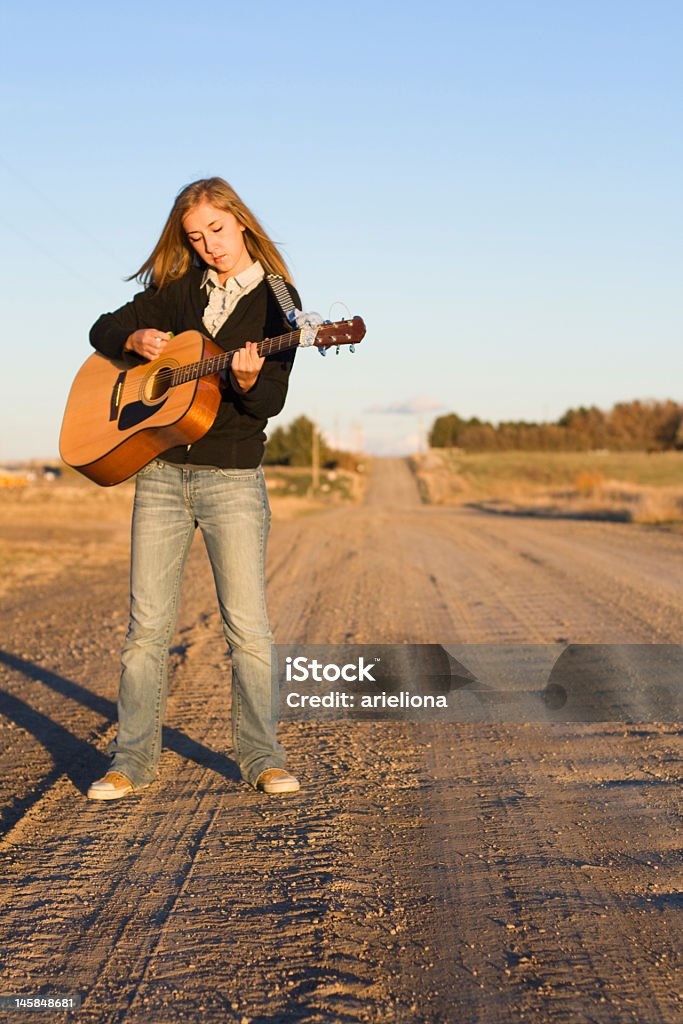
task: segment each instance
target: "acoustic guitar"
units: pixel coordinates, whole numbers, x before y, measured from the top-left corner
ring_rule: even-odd
[[[235,350],[225,351],[198,331],[186,331],[171,339],[160,358],[134,365],[122,360],[111,360],[97,352],[87,360],[76,375],[67,402],[60,437],[60,454],[65,463],[100,485],[109,486],[126,480],[164,451],[175,446],[193,444],[209,430],[217,414],[221,399],[219,374],[229,366]],[[354,317],[348,320],[301,328],[258,343],[258,353],[263,356],[293,348],[314,346],[320,350],[359,343],[367,332],[362,318]]]

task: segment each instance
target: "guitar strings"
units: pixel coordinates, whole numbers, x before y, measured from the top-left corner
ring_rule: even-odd
[[[218,373],[229,366],[231,356],[244,346],[239,346],[232,349],[226,350],[214,356],[209,356],[194,362],[177,366],[168,366],[171,372],[194,370],[185,381],[178,381],[170,385],[175,387],[185,383]],[[287,347],[298,347],[298,339],[293,346],[291,343],[295,335],[300,334],[300,330],[259,342],[261,355],[269,355],[276,351],[280,351]],[[118,396],[119,403],[125,398],[130,399],[132,395],[139,395],[144,385],[144,378],[125,382]],[[203,364],[207,364],[213,359],[220,360],[227,356],[224,367],[205,373],[197,372]],[[140,369],[146,365],[141,364],[130,369]],[[287,341],[287,346],[282,345],[283,341]],[[163,365],[158,370],[165,369]],[[159,359],[164,359],[163,355]]]
[[[238,346],[212,356],[208,356],[200,360],[179,366],[168,366],[172,374],[182,371],[193,370],[186,380],[177,381],[171,384],[168,390],[186,383],[219,373],[230,365],[230,357],[244,346]],[[290,348],[299,347],[301,333],[300,329],[295,331],[258,342],[259,354],[266,356]],[[119,406],[124,399],[130,401],[132,397],[141,395],[144,384],[144,378],[136,381],[125,381],[118,396]],[[210,363],[213,359],[220,360],[225,358],[225,365],[219,369],[205,373],[198,372],[201,366]],[[349,325],[350,321],[341,321],[337,323],[323,325],[328,331],[332,328],[339,328]],[[130,369],[138,369],[145,364],[141,364]],[[298,338],[292,346],[292,340]],[[332,348],[336,342],[331,342]],[[160,365],[159,370],[165,369]]]

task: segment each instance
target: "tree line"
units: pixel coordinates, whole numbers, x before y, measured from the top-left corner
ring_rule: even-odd
[[[356,470],[359,456],[351,452],[336,449],[330,446],[316,424],[304,415],[295,418],[288,426],[278,426],[269,434],[263,461],[267,465],[277,465],[295,467],[312,467],[314,453],[320,466],[330,469],[335,468]],[[314,444],[314,433],[318,435]]]
[[[604,411],[594,406],[569,409],[556,422],[503,421],[496,425],[475,417],[465,419],[454,413],[437,417],[429,431],[430,447],[456,447],[472,452],[511,450],[575,451],[605,449],[616,451],[652,451],[683,450],[683,406],[673,401],[634,401],[616,403],[610,410]]]

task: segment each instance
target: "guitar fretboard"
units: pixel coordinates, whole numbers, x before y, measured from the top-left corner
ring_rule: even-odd
[[[171,378],[171,386],[180,385],[199,378],[215,374],[220,372],[228,367],[237,348],[199,361],[181,366],[172,371]],[[265,356],[292,348],[297,347],[300,341],[301,333],[300,329],[272,338],[267,338],[256,344],[259,356]]]

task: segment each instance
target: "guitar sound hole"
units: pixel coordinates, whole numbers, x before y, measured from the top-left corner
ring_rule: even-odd
[[[144,401],[151,404],[159,402],[167,393],[172,385],[172,375],[175,367],[172,365],[166,365],[157,370],[145,381],[144,392]]]

